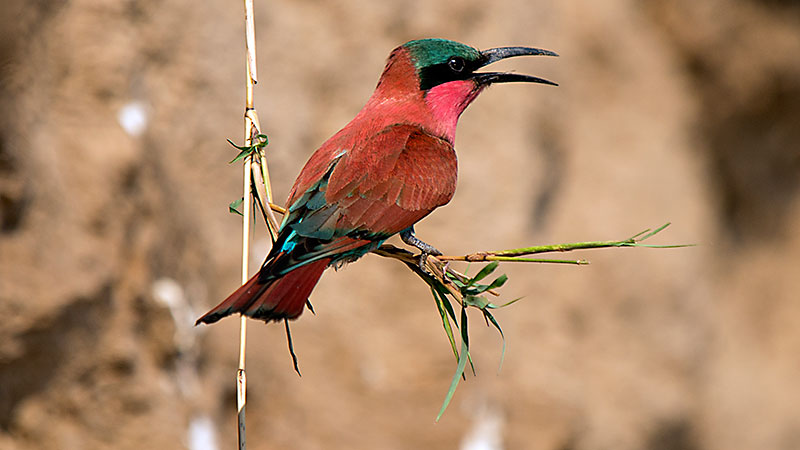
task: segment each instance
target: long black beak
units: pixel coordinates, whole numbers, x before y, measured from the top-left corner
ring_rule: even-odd
[[[537,56],[541,55],[548,56],[560,56],[554,52],[542,49],[529,47],[499,47],[485,50],[481,52],[482,58],[482,62],[479,67],[485,66],[500,60],[512,57],[530,55]],[[495,72],[477,72],[471,77],[480,84],[488,84],[512,82],[530,82],[558,86],[557,83],[541,78],[533,76],[513,73]]]

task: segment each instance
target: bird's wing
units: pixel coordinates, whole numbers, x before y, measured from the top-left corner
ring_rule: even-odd
[[[449,202],[455,190],[457,173],[457,159],[451,144],[412,125],[392,125],[340,154],[329,165],[328,170],[318,183],[305,190],[290,207],[290,211],[302,211],[302,215],[291,221],[291,227],[298,235],[325,240],[345,236],[371,239],[380,238],[384,239],[411,226],[436,208]]]

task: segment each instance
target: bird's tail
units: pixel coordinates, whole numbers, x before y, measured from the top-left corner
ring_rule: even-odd
[[[264,282],[259,282],[258,272],[243,285],[231,294],[222,302],[197,320],[196,325],[202,323],[211,324],[229,315],[237,313],[267,322],[288,319],[294,319],[300,316],[306,304],[308,297],[317,283],[331,259],[326,258],[315,261],[292,270],[282,277]]]

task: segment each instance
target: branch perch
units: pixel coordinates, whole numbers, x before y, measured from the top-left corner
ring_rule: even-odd
[[[536,254],[556,252],[566,252],[583,249],[630,247],[671,248],[685,247],[689,245],[646,245],[642,242],[661,232],[671,224],[668,223],[653,230],[647,229],[626,239],[611,241],[596,241],[536,246],[508,250],[480,252],[459,256],[427,256],[420,268],[420,256],[386,243],[372,252],[380,256],[396,259],[402,262],[430,286],[446,334],[457,362],[457,368],[436,420],[440,419],[452,398],[459,382],[464,377],[467,361],[472,366],[468,340],[466,307],[475,307],[481,311],[487,324],[494,326],[500,334],[503,341],[501,364],[505,351],[505,341],[502,329],[490,310],[507,306],[519,300],[518,298],[498,306],[481,295],[487,293],[498,296],[496,289],[501,287],[508,280],[507,276],[503,274],[489,284],[479,284],[482,280],[491,274],[501,262],[548,263],[584,265],[589,264],[588,260],[564,260],[529,258],[525,256]],[[451,261],[488,263],[471,279],[449,267]],[[459,352],[453,328],[461,329],[461,348]],[[460,321],[457,317],[450,299],[461,307]]]
[[[377,255],[398,260],[420,277],[430,288],[446,334],[457,363],[457,368],[436,420],[440,419],[452,399],[459,381],[464,378],[467,362],[474,372],[469,347],[468,327],[466,309],[471,306],[481,311],[487,324],[496,327],[503,341],[501,364],[505,353],[505,341],[503,331],[491,311],[515,303],[519,298],[498,305],[484,298],[484,293],[496,297],[500,295],[497,291],[509,279],[504,273],[486,285],[480,282],[495,271],[501,262],[566,264],[573,265],[587,265],[590,261],[583,259],[561,259],[533,258],[529,255],[590,249],[627,247],[668,248],[688,247],[692,245],[651,245],[641,243],[666,229],[671,223],[667,223],[655,229],[647,229],[626,239],[607,241],[593,241],[536,246],[496,251],[483,251],[457,256],[443,255],[437,256],[429,255],[421,261],[422,256],[386,243],[373,251]],[[449,267],[451,262],[464,262],[487,263],[476,275],[470,277]],[[268,211],[283,214],[287,213],[284,208],[273,203],[270,198]],[[238,147],[243,153],[261,151],[256,144],[248,148]],[[460,315],[456,314],[453,302],[460,307]],[[459,330],[460,346],[457,342],[455,330]],[[277,223],[274,217],[270,222]]]

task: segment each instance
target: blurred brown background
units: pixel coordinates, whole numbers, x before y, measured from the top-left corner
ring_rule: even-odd
[[[369,96],[391,48],[413,38],[446,37],[480,47],[530,45],[556,50],[562,57],[514,59],[496,66],[555,79],[561,87],[507,85],[490,88],[463,116],[459,131],[460,179],[456,199],[417,226],[419,236],[451,254],[543,243],[624,238],[644,228],[674,222],[657,243],[698,243],[698,247],[676,250],[623,249],[588,252],[590,267],[504,266],[511,279],[504,296],[525,299],[496,314],[509,341],[504,366],[498,375],[500,338],[472,314],[472,343],[479,376],[462,383],[441,423],[433,423],[455,365],[428,289],[399,263],[371,255],[339,272],[328,272],[312,296],[318,315],[305,314],[292,328],[303,377],[292,372],[282,327],[251,322],[248,353],[248,443],[250,449],[596,449],[711,450],[800,448],[800,34],[800,6],[793,1],[486,1],[327,2],[285,1],[256,2],[260,83],[255,94],[265,132],[270,135],[269,158],[276,193],[282,200],[309,153],[356,114]],[[240,196],[241,167],[226,164],[236,153],[224,139],[241,142],[244,87],[243,9],[239,1],[4,1],[0,7],[0,414],[0,449],[233,449],[236,441],[234,383],[238,341],[238,319],[193,329],[192,321],[239,284],[240,219],[226,212],[228,203]],[[255,236],[253,266],[257,267],[268,246],[262,233]]]

